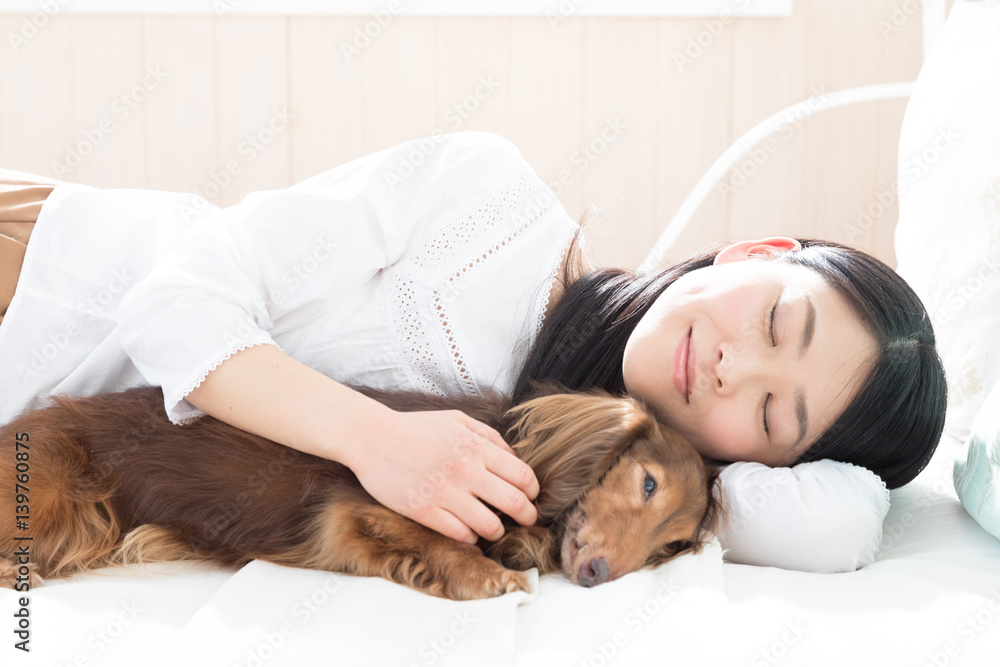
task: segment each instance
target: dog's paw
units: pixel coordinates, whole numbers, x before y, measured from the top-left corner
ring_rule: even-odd
[[[495,581],[496,590],[490,597],[495,597],[520,591],[531,592],[531,583],[527,573],[505,569]]]
[[[446,594],[449,598],[459,600],[471,600],[495,597],[519,591],[531,592],[531,580],[529,573],[516,571],[507,569],[492,561],[486,561],[483,565],[483,570],[473,573],[457,582],[453,582]]]
[[[14,562],[8,559],[0,557],[0,588],[6,588],[15,589],[20,584],[26,583],[23,578],[19,579],[20,573],[20,566]],[[29,564],[29,573],[27,579],[30,588],[41,587],[44,583],[44,579],[34,571]]]

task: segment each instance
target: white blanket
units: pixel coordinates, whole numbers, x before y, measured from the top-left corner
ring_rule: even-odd
[[[330,665],[485,665],[535,667],[664,664],[691,665],[838,665],[942,667],[995,665],[1000,654],[1000,542],[981,529],[960,506],[950,481],[951,464],[960,445],[945,438],[930,466],[911,484],[893,492],[892,507],[885,522],[882,549],[876,562],[850,574],[821,574],[723,563],[718,545],[592,589],[575,588],[559,575],[541,576],[535,591],[475,602],[453,602],[426,596],[386,581],[287,568],[256,561],[236,572],[203,566],[160,564],[143,574],[134,569],[106,570],[31,590],[31,655],[14,650],[13,622],[17,593],[0,591],[0,617],[4,618],[0,665],[128,665],[251,667]]]
[[[685,556],[654,570],[640,571],[591,590],[573,586],[558,574],[535,579],[536,591],[480,601],[456,602],[431,597],[383,580],[288,568],[256,561],[236,572],[179,564],[159,564],[147,569],[108,569],[75,578],[72,582],[55,582],[31,591],[31,654],[21,654],[8,639],[2,647],[3,665],[237,665],[249,667],[284,665],[516,665],[600,664],[609,657],[626,660],[655,647],[674,646],[672,652],[687,650],[698,656],[712,622],[724,605],[721,550],[712,544],[700,554]],[[0,593],[0,609],[9,620],[19,595],[5,590]]]

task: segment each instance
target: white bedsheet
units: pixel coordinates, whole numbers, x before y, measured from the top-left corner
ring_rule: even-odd
[[[883,525],[883,542],[877,561],[855,572],[822,575],[728,564],[723,567],[731,621],[724,633],[741,646],[740,664],[825,665],[987,666],[1000,664],[1000,542],[983,530],[960,506],[951,479],[952,464],[960,443],[945,437],[930,464],[913,482],[892,492],[891,508]],[[769,661],[757,652],[770,648],[783,656]],[[786,636],[787,623],[795,625],[799,634]]]
[[[153,571],[107,570],[31,590],[32,652],[28,657],[13,649],[13,617],[16,593],[0,591],[0,617],[4,618],[0,665],[194,665],[268,667],[279,665],[506,665],[524,667],[631,665],[652,657],[659,664],[951,666],[1000,664],[1000,544],[962,510],[951,484],[951,465],[959,445],[946,438],[928,468],[912,483],[894,492],[878,561],[852,574],[815,574],[725,563],[716,544],[654,570],[641,571],[593,589],[574,587],[557,575],[542,576],[533,594],[520,593],[480,602],[452,602],[426,596],[385,581],[287,568],[256,561],[236,572],[182,564],[158,564]]]
[[[684,557],[654,571],[641,571],[592,590],[573,586],[557,575],[542,577],[531,594],[519,593],[484,601],[454,602],[427,596],[383,580],[288,568],[256,561],[236,572],[182,564],[160,564],[147,571],[107,569],[66,582],[55,582],[31,591],[31,656],[13,650],[13,640],[4,641],[1,665],[40,665],[532,665],[573,664],[605,656],[630,657],[665,641],[701,650],[690,634],[710,626],[709,620],[723,608],[721,551],[713,544],[699,555]],[[15,593],[0,592],[0,608],[8,620],[15,609]]]

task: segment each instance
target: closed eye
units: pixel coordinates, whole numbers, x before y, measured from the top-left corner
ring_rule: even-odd
[[[685,551],[693,547],[692,541],[679,540],[666,544],[652,554],[647,561],[647,565],[654,567],[668,561],[680,553]]]
[[[687,548],[690,546],[690,542],[685,541],[681,540],[672,542],[666,545],[665,549],[668,554],[675,554],[682,550]]]
[[[769,436],[769,427],[767,417],[767,407],[770,400],[773,394],[767,394],[764,400],[762,410],[762,417],[763,427],[765,434]]]

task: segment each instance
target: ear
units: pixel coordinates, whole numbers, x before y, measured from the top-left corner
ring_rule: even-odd
[[[801,244],[798,240],[788,237],[769,237],[763,239],[739,242],[726,247],[717,254],[713,263],[717,265],[735,261],[741,261],[752,257],[759,258],[775,257],[782,252],[801,249]]]
[[[588,393],[555,394],[526,401],[511,410],[518,417],[512,429],[515,439],[512,449],[534,470],[541,489],[536,501],[540,521],[550,520],[570,508],[591,488],[597,484],[601,477],[636,439],[658,427],[656,421],[632,398],[616,398],[605,392],[592,391]]]
[[[717,535],[728,518],[728,512],[721,500],[722,495],[720,474],[724,466],[719,466],[706,462],[706,486],[708,502],[706,509],[698,528],[698,534],[696,538],[695,552],[700,551],[701,546],[711,540],[713,536]]]

